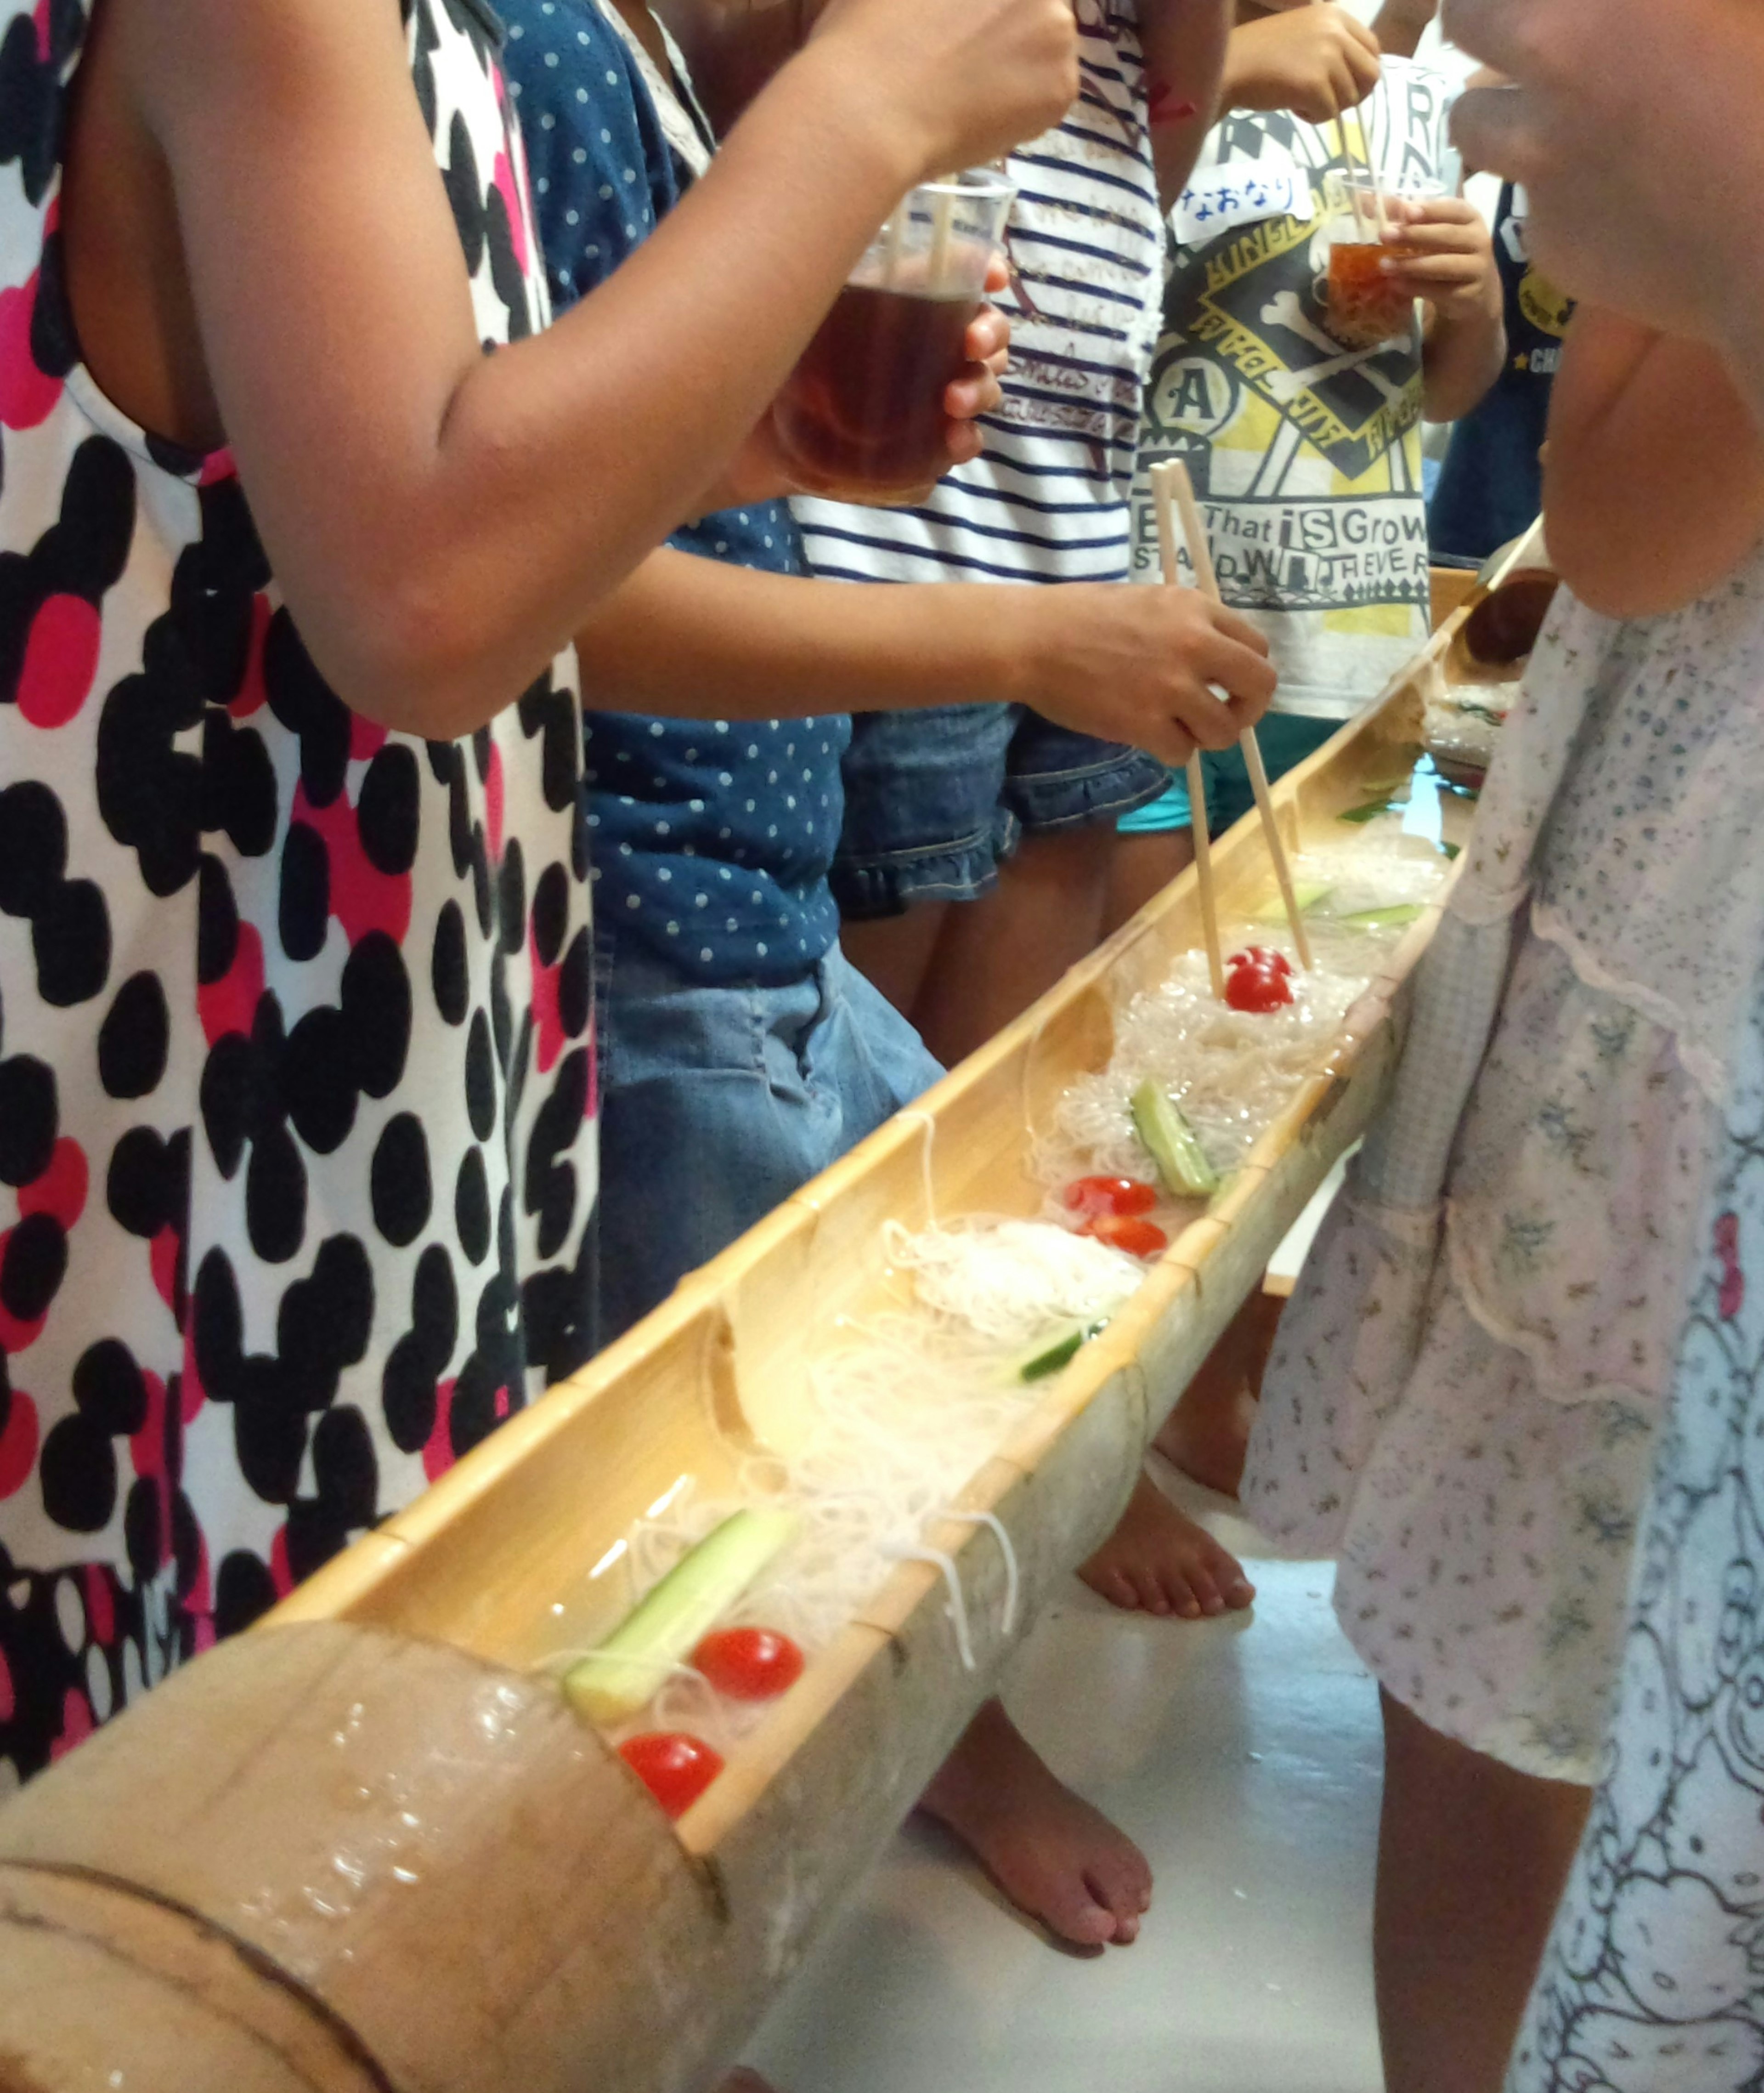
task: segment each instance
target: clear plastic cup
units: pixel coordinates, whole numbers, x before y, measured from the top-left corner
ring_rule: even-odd
[[[903,497],[927,487],[949,468],[944,393],[966,365],[965,337],[984,301],[987,271],[1001,240],[1015,190],[997,171],[978,170],[914,188],[868,248],[778,396],[773,421],[786,459],[806,487],[870,502]]]
[[[1430,178],[1416,176],[1394,185],[1375,184],[1368,175],[1332,176],[1325,188],[1329,261],[1325,297],[1327,329],[1347,348],[1370,348],[1408,334],[1414,323],[1414,299],[1390,284],[1382,268],[1386,259],[1412,257],[1420,251],[1391,236],[1399,233],[1403,205],[1443,195],[1443,185]]]

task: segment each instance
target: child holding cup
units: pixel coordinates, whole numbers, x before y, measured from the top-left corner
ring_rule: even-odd
[[[601,1016],[603,1332],[623,1331],[673,1285],[930,1082],[940,1071],[910,1026],[843,957],[827,877],[838,830],[845,717],[818,711],[832,704],[925,705],[949,687],[1024,695],[1074,734],[1087,729],[1174,754],[1194,734],[1223,747],[1272,693],[1264,648],[1244,622],[1189,593],[1005,586],[984,599],[938,584],[866,591],[803,577],[793,521],[781,505],[750,502],[699,520],[642,566],[580,635],[585,685],[594,701],[651,708],[663,699],[726,717],[681,720],[598,710],[588,722],[586,803],[598,850]],[[587,295],[632,256],[710,158],[676,61],[641,6],[607,20],[590,0],[508,0],[516,97],[532,148],[547,262],[560,304]],[[1133,1938],[1149,1889],[1148,1871],[1132,1844],[1055,1778],[994,1703],[983,1713],[927,1799],[975,1848],[1015,1900],[1062,1937],[1088,1945]],[[881,233],[859,284],[891,265],[901,277],[935,258],[940,183],[923,226]],[[871,396],[860,389],[838,408],[860,465],[876,469],[862,422]],[[737,724],[729,716],[749,693],[779,716]],[[788,433],[788,392],[774,421]],[[952,210],[947,240],[965,230]]]
[[[0,1788],[31,1774],[174,1666],[240,1627],[579,1360],[586,1346],[595,1177],[588,900],[573,635],[605,595],[715,483],[773,470],[750,433],[873,227],[911,182],[1039,128],[1070,98],[1074,34],[1061,0],[841,0],[643,269],[550,331],[523,158],[503,88],[500,22],[482,0],[13,0],[0,7],[0,98],[11,114],[0,179],[6,332],[0,375],[6,474],[0,782]]]

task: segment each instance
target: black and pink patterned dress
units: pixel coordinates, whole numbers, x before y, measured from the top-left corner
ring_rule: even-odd
[[[90,12],[88,0],[0,0],[0,1792],[60,1753],[178,1662],[249,1622],[355,1535],[406,1502],[585,1351],[594,1170],[590,947],[573,659],[567,655],[485,730],[458,743],[423,743],[353,717],[317,674],[275,587],[229,457],[195,458],[140,431],[102,396],[80,362],[63,292],[58,214],[63,118]],[[413,83],[458,227],[486,347],[526,336],[548,318],[522,158],[498,61],[499,25],[480,0],[404,0]]]

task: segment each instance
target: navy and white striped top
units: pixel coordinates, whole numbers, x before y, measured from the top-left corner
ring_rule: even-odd
[[[1000,409],[983,418],[984,452],[943,479],[923,508],[879,510],[804,498],[793,501],[811,570],[822,576],[861,580],[1120,580],[1129,575],[1130,500],[1142,393],[1157,333],[1165,240],[1146,122],[1146,88],[1132,0],[1078,0],[1082,87],[1064,123],[1011,155],[1008,171],[1018,192],[1009,227],[1010,253],[1034,314],[1011,291],[997,296],[1012,320],[1011,358]]]

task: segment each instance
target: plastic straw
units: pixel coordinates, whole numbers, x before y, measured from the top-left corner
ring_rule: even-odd
[[[953,221],[958,197],[946,189],[941,189],[934,196],[932,209],[933,230],[926,288],[934,296],[942,290],[947,272],[953,232]]]
[[[907,206],[904,202],[888,220],[884,233],[883,288],[888,290],[894,288],[904,243]]]

